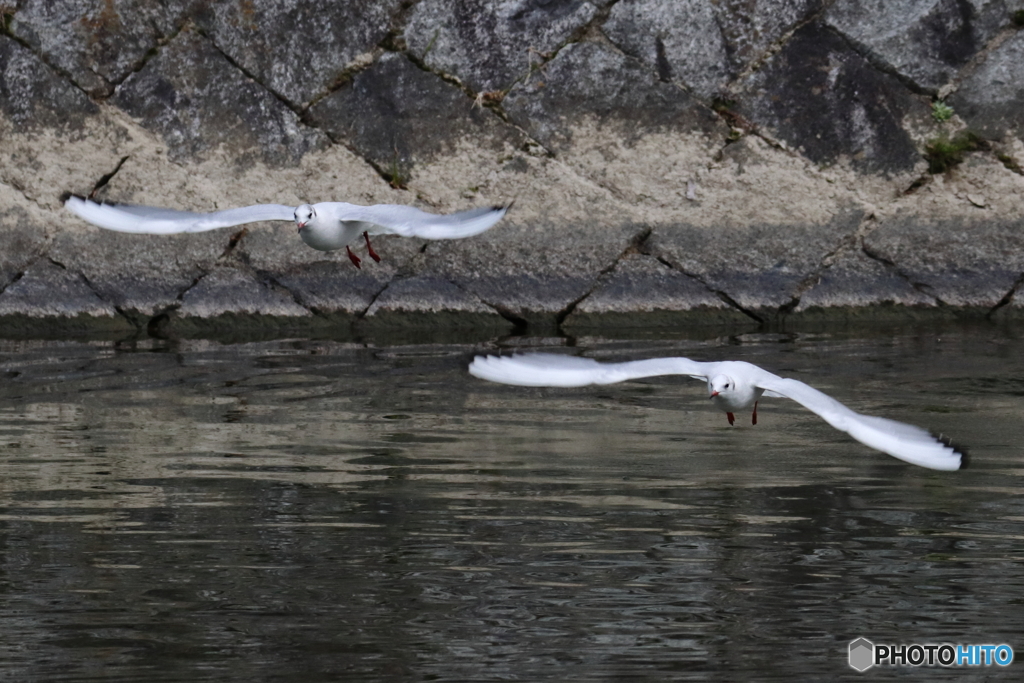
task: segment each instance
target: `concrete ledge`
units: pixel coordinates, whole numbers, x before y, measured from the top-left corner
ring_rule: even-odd
[[[122,317],[93,316],[86,314],[78,314],[70,316],[59,316],[43,317],[20,314],[0,314],[0,338],[11,339],[75,339],[79,338],[100,339],[126,339],[135,337],[139,331],[130,321]]]
[[[475,313],[455,313],[391,312],[364,319],[318,316],[290,317],[225,313],[207,317],[181,317],[172,312],[152,318],[140,327],[124,316],[75,315],[42,317],[8,313],[0,316],[0,338],[87,338],[128,340],[149,337],[172,339],[210,339],[230,342],[298,337],[325,338],[353,341],[388,339],[400,343],[475,343],[514,336],[593,337],[624,335],[640,338],[701,338],[757,333],[840,333],[844,330],[937,327],[964,324],[1016,324],[1024,319],[1024,303],[1017,299],[993,311],[944,307],[921,307],[887,304],[865,307],[812,307],[766,325],[743,315],[725,317],[720,310],[707,309],[588,314],[568,317],[563,324],[546,327],[521,327],[501,318]]]
[[[683,330],[693,326],[782,329],[795,325],[1017,317],[1024,305],[1024,89],[1016,76],[1024,49],[1024,32],[1009,3],[976,1],[968,13],[947,4],[764,0],[757,3],[577,0],[556,3],[440,0],[229,4],[134,0],[100,10],[61,0],[50,4],[17,3],[4,10],[0,42],[0,334],[107,331],[178,336],[328,334],[375,335],[589,334],[612,328]],[[374,242],[384,261],[354,269],[343,254],[311,251],[285,222],[174,236],[126,235],[99,230],[66,213],[61,201],[68,194],[202,212],[259,203],[347,202],[404,204],[439,213],[516,200],[514,208],[493,230],[469,239],[437,242],[389,237]]]

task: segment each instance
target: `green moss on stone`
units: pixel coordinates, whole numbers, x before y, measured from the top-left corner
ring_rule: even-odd
[[[938,174],[946,172],[962,162],[967,152],[981,149],[984,145],[984,141],[975,134],[969,131],[964,131],[951,138],[945,134],[930,141],[926,146],[924,155],[929,164],[929,173]]]
[[[385,173],[388,181],[393,188],[398,189],[407,189],[407,184],[409,179],[408,175],[404,172],[400,163],[397,149]]]
[[[716,112],[722,114],[732,112],[735,108],[737,103],[735,100],[721,97],[715,97],[712,102],[712,109]]]
[[[997,158],[1007,169],[1019,174],[1024,175],[1024,168],[1010,155],[1003,153],[997,154]]]

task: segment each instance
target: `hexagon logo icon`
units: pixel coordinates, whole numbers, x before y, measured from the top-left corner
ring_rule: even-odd
[[[873,666],[874,652],[874,647],[873,643],[865,638],[861,637],[849,643],[849,665],[859,672],[863,672]]]

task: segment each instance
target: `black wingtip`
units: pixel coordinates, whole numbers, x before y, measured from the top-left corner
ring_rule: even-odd
[[[66,205],[68,201],[72,197],[87,203],[99,206],[117,206],[121,204],[117,202],[103,201],[98,200],[93,197],[72,192],[66,192],[61,195],[61,202]]]
[[[971,457],[969,452],[966,447],[954,447],[955,451],[961,455],[961,461],[960,470],[967,469],[971,462]]]
[[[511,210],[511,209],[515,203],[515,198],[504,205],[493,205],[491,210],[498,211],[505,211],[506,213]]]
[[[967,469],[971,461],[971,457],[967,447],[952,441],[951,439],[940,434],[936,438],[942,443],[953,450],[961,459],[959,470]]]

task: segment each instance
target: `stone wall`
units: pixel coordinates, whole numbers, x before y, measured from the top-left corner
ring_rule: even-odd
[[[45,327],[183,333],[219,325],[285,328],[407,325],[588,329],[609,324],[739,323],[772,326],[793,320],[965,315],[1012,316],[1024,305],[1024,0],[360,0],[237,0],[0,0],[0,332]],[[285,223],[170,237],[117,234],[93,228],[62,209],[67,194],[201,211],[265,202],[405,203],[438,213],[516,200],[508,218],[484,235],[450,243],[379,237],[383,262],[354,269],[343,255],[311,251]]]

